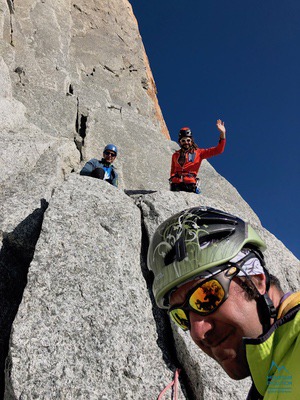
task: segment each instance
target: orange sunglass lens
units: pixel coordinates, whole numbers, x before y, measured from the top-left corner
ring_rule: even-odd
[[[221,284],[217,280],[213,279],[205,283],[201,286],[195,290],[195,291],[191,296],[189,302],[190,306],[197,311],[205,314],[211,313],[215,309],[216,309],[221,302],[224,298],[225,292]]]

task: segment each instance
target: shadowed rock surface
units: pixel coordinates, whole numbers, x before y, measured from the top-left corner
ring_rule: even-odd
[[[209,205],[238,215],[250,221],[267,242],[266,261],[270,271],[278,275],[286,289],[299,289],[299,261],[269,232],[263,228],[257,216],[234,188],[205,161],[201,168],[202,194],[173,193],[168,190],[168,180],[172,153],[178,145],[170,140],[156,96],[156,88],[131,6],[127,0],[54,0],[0,0],[0,118],[1,130],[0,227],[1,239],[0,262],[0,327],[1,331],[0,352],[1,371],[5,370],[5,399],[154,399],[172,378],[176,367],[182,368],[180,399],[244,399],[250,384],[248,380],[235,384],[214,362],[198,351],[188,336],[172,326],[164,312],[155,307],[151,292],[151,276],[145,262],[149,240],[158,224],[174,213],[194,205]],[[120,150],[115,164],[121,177],[118,190],[105,182],[77,174],[89,158],[102,157],[102,149],[108,143],[115,143]],[[1,385],[4,391],[4,377],[2,373]]]

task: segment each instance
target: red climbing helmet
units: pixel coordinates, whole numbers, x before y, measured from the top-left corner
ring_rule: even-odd
[[[179,132],[179,136],[178,140],[179,140],[184,137],[188,137],[192,138],[192,132],[190,128],[188,127],[185,127],[181,128]]]

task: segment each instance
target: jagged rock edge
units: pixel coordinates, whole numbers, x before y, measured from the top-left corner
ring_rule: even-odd
[[[152,290],[153,275],[147,266],[147,255],[150,239],[144,220],[144,212],[141,203],[143,202],[148,205],[151,210],[150,203],[143,198],[143,194],[151,193],[156,191],[147,191],[124,191],[128,196],[135,198],[135,205],[139,208],[141,215],[141,230],[142,234],[140,258],[141,266],[141,271],[146,282],[150,300],[151,300],[153,317],[156,325],[157,337],[157,344],[162,353],[162,356],[167,368],[174,372],[177,368],[181,370],[179,379],[182,391],[186,398],[190,400],[194,400],[194,398],[187,375],[183,367],[178,360],[174,337],[170,321],[164,310],[158,308],[155,301]],[[166,382],[167,385],[170,382]]]
[[[1,341],[3,344],[3,352],[0,361],[0,387],[2,388],[0,392],[0,398],[4,395],[1,392],[5,386],[5,369],[11,365],[9,358],[9,343],[12,325],[22,299],[27,282],[27,276],[29,268],[35,252],[35,247],[41,233],[44,216],[49,204],[45,199],[41,199],[41,207],[36,209],[32,212],[22,221],[18,224],[12,232],[8,233],[3,233],[3,245],[0,254],[0,270],[1,278],[6,275],[6,282],[2,278],[0,295],[4,303],[4,297],[7,296],[6,301],[8,299],[7,312],[3,314],[7,317],[1,321],[1,330],[2,334]],[[31,227],[27,231],[26,227]]]

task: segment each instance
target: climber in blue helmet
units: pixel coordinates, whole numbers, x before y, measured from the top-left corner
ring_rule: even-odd
[[[80,172],[80,175],[89,176],[99,179],[105,180],[111,184],[116,187],[118,186],[118,175],[115,168],[113,164],[112,164],[116,157],[118,153],[117,147],[113,144],[109,144],[104,147],[103,153],[103,158],[100,160],[94,158],[88,161],[84,166]]]

